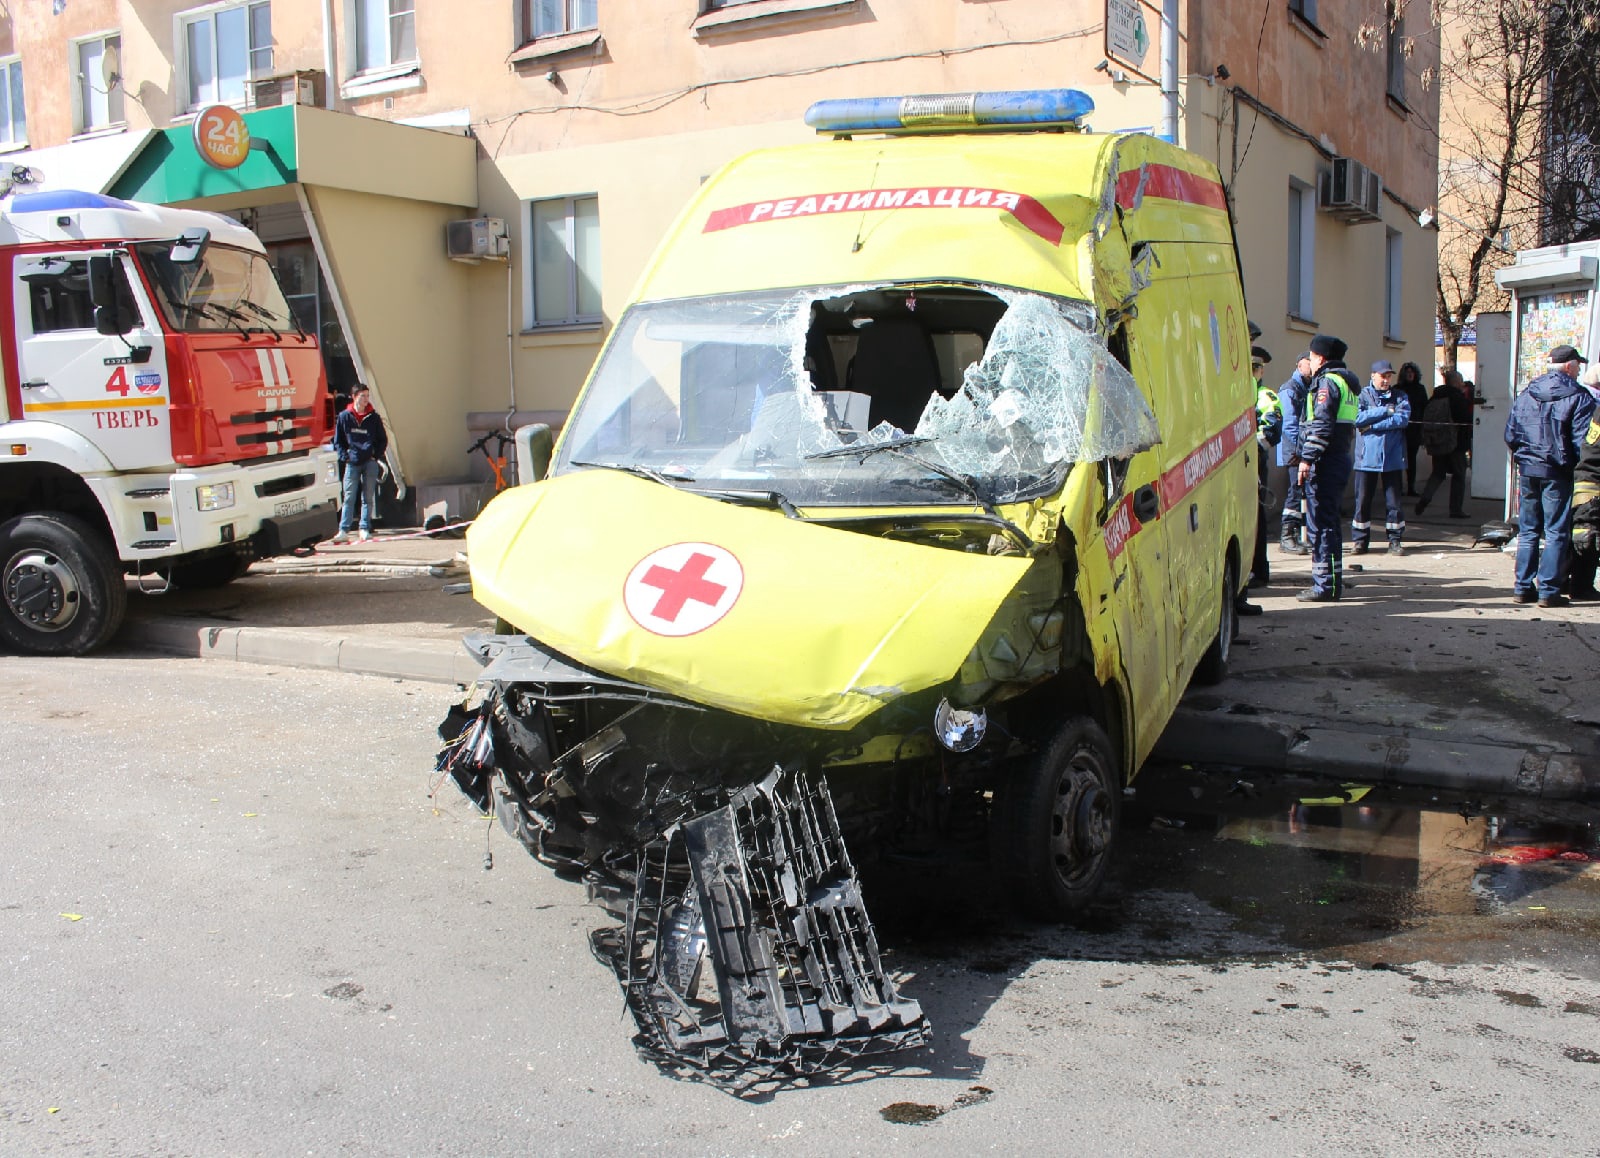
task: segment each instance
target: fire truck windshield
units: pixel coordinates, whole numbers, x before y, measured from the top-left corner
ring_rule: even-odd
[[[175,330],[193,332],[233,329],[274,333],[297,328],[273,271],[264,256],[254,252],[213,243],[204,250],[201,260],[183,263],[171,261],[171,242],[143,243],[133,247],[150,280],[167,323]]]

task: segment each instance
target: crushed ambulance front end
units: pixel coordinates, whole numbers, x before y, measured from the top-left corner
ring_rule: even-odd
[[[985,856],[992,799],[1010,767],[1047,747],[1060,672],[1097,665],[1084,620],[1077,548],[1101,463],[1153,445],[1159,432],[1137,384],[1099,337],[1076,243],[1103,207],[1084,192],[1105,176],[1099,147],[1069,138],[1019,151],[978,140],[822,145],[750,156],[711,180],[668,238],[602,354],[557,446],[549,478],[499,495],[468,532],[474,596],[508,626],[468,642],[487,662],[475,698],[444,722],[440,767],[547,865],[580,880],[621,925],[593,934],[595,952],[615,969],[639,1028],[639,1050],[668,1070],[741,1089],[847,1069],[859,1058],[925,1043],[928,1024],[883,966],[847,845],[874,858],[919,857],[934,849]],[[1115,803],[1091,776],[1060,808],[1059,846],[1103,847]],[[876,173],[902,196],[849,214],[779,195],[800,181],[845,205]],[[776,230],[732,247],[729,232]]]

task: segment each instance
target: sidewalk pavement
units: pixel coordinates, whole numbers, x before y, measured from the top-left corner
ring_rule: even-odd
[[[1380,543],[1365,557],[1345,554],[1352,589],[1340,603],[1301,604],[1293,596],[1309,584],[1309,560],[1270,549],[1272,585],[1250,593],[1266,614],[1244,619],[1227,681],[1188,693],[1181,724],[1268,715],[1299,728],[1322,728],[1392,746],[1398,738],[1442,743],[1433,759],[1492,762],[1495,750],[1577,758],[1600,785],[1600,604],[1582,604],[1552,611],[1510,601],[1513,557],[1493,547],[1472,545],[1480,526],[1499,518],[1498,504],[1475,500],[1470,520],[1408,517],[1408,554],[1391,558]],[[318,668],[470,686],[480,668],[460,643],[466,632],[493,629],[493,618],[467,595],[446,592],[467,582],[463,540],[382,533],[370,543],[320,547],[310,558],[260,561],[241,580],[213,592],[133,593],[119,645],[180,655]]]
[[[471,685],[480,667],[461,645],[466,632],[493,630],[494,619],[463,590],[468,581],[463,540],[426,536],[414,532],[380,533],[370,543],[320,544],[314,555],[258,561],[236,582],[215,590],[159,592],[159,580],[147,580],[143,589],[130,581],[128,619],[113,645],[176,655],[326,669],[406,679]]]

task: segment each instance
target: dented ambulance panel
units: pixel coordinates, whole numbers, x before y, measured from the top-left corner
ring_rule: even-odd
[[[851,728],[886,702],[949,680],[1027,568],[1027,559],[962,553],[868,536],[734,506],[619,473],[587,470],[505,493],[468,530],[476,599],[528,634],[595,668],[726,710],[779,722],[829,729]],[[630,530],[625,536],[595,511],[627,511]]]
[[[1081,905],[1102,877],[1121,788],[1138,770],[1223,623],[1251,553],[1256,497],[1247,328],[1223,186],[1208,162],[1149,137],[1011,131],[826,141],[740,157],[703,185],[646,268],[555,446],[548,479],[497,495],[468,531],[474,593],[510,630],[475,646],[487,663],[482,702],[447,719],[439,766],[546,864],[578,876],[622,924],[591,938],[622,984],[643,1054],[669,1070],[734,1085],[847,1069],[858,1057],[926,1042],[927,1022],[882,967],[844,840],[874,856],[927,856],[935,848],[1005,860],[1010,881],[1089,881],[1063,903]]]

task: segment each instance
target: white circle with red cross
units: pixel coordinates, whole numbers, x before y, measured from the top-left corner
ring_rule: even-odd
[[[688,636],[704,630],[722,619],[737,601],[743,586],[743,569],[736,557],[724,548],[704,542],[686,542],[663,547],[646,556],[631,570],[624,587],[624,603],[631,617],[643,628],[658,635],[675,637]]]

